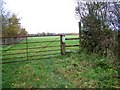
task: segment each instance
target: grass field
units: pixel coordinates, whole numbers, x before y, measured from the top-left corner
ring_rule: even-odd
[[[36,60],[29,62],[23,62],[7,64],[3,64],[2,67],[2,87],[4,88],[8,87],[9,88],[53,88],[79,88],[104,87],[109,87],[116,86],[118,85],[118,81],[117,79],[112,77],[114,75],[118,73],[117,71],[112,68],[112,65],[106,68],[105,67],[97,66],[100,61],[105,61],[106,64],[108,62],[107,58],[103,57],[99,57],[98,55],[93,54],[89,55],[84,52],[77,53],[75,52],[73,53],[66,53],[68,54],[61,56],[63,55],[58,54],[57,57],[58,58],[52,58],[46,59]],[[55,39],[59,41],[59,37],[36,37],[34,38],[28,38],[28,42],[32,42],[46,40],[55,40]],[[17,44],[19,45],[16,45],[11,48],[7,52],[3,52],[3,54],[14,53],[22,52],[26,52],[26,50],[18,50],[16,51],[11,49],[19,49],[24,48],[27,46],[22,44],[21,45]],[[42,54],[48,54],[48,55],[52,53],[60,53],[60,50],[56,50],[58,51],[50,52],[36,53],[39,55],[28,58],[30,59],[42,57],[41,53]],[[29,44],[28,47],[30,47],[44,46],[50,43],[48,42],[44,43]],[[25,54],[20,54],[18,55],[12,55],[9,57],[16,57],[16,60],[20,60],[25,59],[27,58],[18,58],[18,57],[27,55]],[[66,41],[66,45],[74,44],[78,44],[78,41],[76,40],[72,40],[70,41]],[[41,50],[41,49],[37,48],[39,49],[29,49],[28,52],[35,52]],[[57,48],[42,48],[43,50],[60,49],[60,47],[55,47]],[[79,48],[80,47],[77,47],[73,48],[65,48],[68,50],[78,50]],[[50,44],[51,46],[54,45],[60,45],[60,42],[55,42]],[[79,37],[77,36],[65,36],[69,38],[74,37]],[[4,50],[9,48],[10,46],[3,48]],[[34,53],[29,53],[29,56],[33,54],[34,56]],[[10,58],[6,56],[5,56],[2,58]],[[6,60],[8,61],[12,61],[12,59],[10,60]],[[24,42],[25,42],[25,40],[21,41]]]
[[[42,57],[41,58],[45,55],[45,57],[52,55],[56,55],[58,53],[60,56],[60,36],[46,36],[44,37],[28,37],[26,42],[26,39],[25,39],[21,42],[18,44],[12,45],[8,45],[3,48],[3,59],[4,61],[3,62],[13,61],[20,60],[18,61],[22,60],[26,60],[27,58],[26,56],[28,56],[28,61],[30,59],[36,59],[38,56],[38,58]],[[66,43],[66,45],[79,45],[78,40],[73,40],[71,41],[67,40]],[[79,47],[67,47],[66,50],[78,50]],[[66,38],[70,38],[72,36],[67,35],[69,36],[66,36]],[[77,35],[73,35],[72,38],[77,37]],[[48,51],[50,50],[56,50],[54,51]],[[46,52],[41,52],[41,51],[45,51]],[[53,42],[49,42],[50,41],[54,41]],[[4,60],[5,58],[7,60]],[[48,42],[44,42],[47,41],[48,41]],[[10,54],[12,55],[7,55]],[[27,41],[27,45],[26,43]],[[52,46],[54,47],[51,47]],[[5,50],[7,51],[4,51]],[[17,53],[19,54],[16,54]],[[23,58],[20,58],[21,57]]]

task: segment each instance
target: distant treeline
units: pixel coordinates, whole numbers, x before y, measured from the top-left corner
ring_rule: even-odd
[[[53,36],[62,35],[60,34],[65,35],[78,35],[78,33],[47,33],[43,32],[43,33],[32,34],[28,34],[28,36]]]

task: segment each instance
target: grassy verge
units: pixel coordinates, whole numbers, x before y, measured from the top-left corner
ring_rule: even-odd
[[[118,86],[118,79],[112,77],[115,75],[117,75],[117,71],[113,69],[113,67],[112,65],[108,65],[107,64],[107,59],[103,57],[100,57],[96,55],[92,54],[93,55],[88,55],[85,53],[81,52],[80,54],[74,53],[70,53],[64,56],[59,57],[56,59],[41,60],[36,62],[37,61],[33,61],[29,63],[20,63],[5,65],[3,65],[3,84],[2,82],[3,87],[9,87],[13,88],[14,87],[19,88],[17,87],[28,88],[53,88],[51,87],[58,88],[56,87],[63,88],[98,88],[105,87],[109,88],[113,86]],[[101,63],[104,59],[104,64],[105,64],[108,66],[99,66],[101,60]]]
[[[7,64],[3,64],[2,67],[2,84],[3,88],[7,88],[5,87],[12,88],[58,88],[100,88],[105,87],[110,88],[115,86],[115,87],[119,86],[118,84],[118,80],[117,78],[113,78],[113,76],[118,74],[118,71],[114,68],[115,66],[109,63],[111,61],[110,60],[104,57],[96,55],[97,54],[88,54],[82,50],[80,53],[66,53],[68,54],[62,56],[60,55],[59,54],[57,58],[52,58],[46,59],[36,60],[29,62],[23,62]],[[19,49],[24,48],[27,46],[22,44],[18,44],[14,46],[9,50],[3,54],[15,53],[20,52],[27,52],[24,50],[18,50],[16,51],[11,49],[16,49],[19,48]],[[28,42],[33,42],[45,40],[53,40],[56,38],[54,37],[44,37],[40,38],[37,37],[33,38],[28,38]],[[45,42],[47,43],[39,43],[29,44],[28,47],[32,47],[43,46],[50,43]],[[17,58],[20,56],[26,56],[26,54],[21,54],[17,55],[12,55],[9,57],[17,57],[14,59],[18,60],[22,60],[22,58]],[[75,40],[71,41],[66,41],[66,45],[73,44],[78,44],[78,41],[73,41]],[[28,58],[29,60],[33,58],[37,58],[42,57],[41,53],[37,53],[38,55],[37,57],[35,56]],[[32,49],[34,50],[29,49],[28,51],[31,52],[35,52],[40,50],[42,49]],[[55,42],[50,45],[58,45],[61,43],[57,42]],[[47,50],[54,49],[56,48],[46,48],[43,50]],[[42,52],[45,54],[49,54],[52,52]],[[29,57],[31,55],[36,55],[33,53],[29,53]],[[73,50],[73,48],[66,48],[66,50],[69,49],[69,50]],[[77,51],[79,47],[75,47],[75,48]],[[72,37],[70,36],[66,36],[67,38]],[[6,47],[2,49],[5,49],[10,47]],[[2,58],[8,57],[9,58],[7,55]],[[58,48],[55,49],[59,49],[59,46]],[[56,39],[59,40],[59,39],[60,38]],[[56,51],[59,52],[61,51]]]

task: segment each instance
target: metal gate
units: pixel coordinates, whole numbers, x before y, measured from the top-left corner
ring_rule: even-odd
[[[28,62],[32,60],[37,60],[46,59],[55,58],[59,55],[61,54],[60,51],[60,36],[26,36],[24,37],[3,37],[3,40],[7,40],[7,41],[5,41],[2,45],[2,50],[0,50],[2,53],[2,62],[0,63],[4,64],[9,63],[19,62],[23,62],[28,61]],[[9,40],[14,40],[12,39],[16,38],[17,41],[13,41],[13,42]],[[8,40],[8,43],[7,42]]]
[[[10,63],[21,62],[28,62],[32,60],[38,60],[45,59],[58,58],[58,56],[63,55],[67,52],[67,48],[70,47],[77,47],[80,45],[78,44],[71,44],[73,45],[67,44],[67,41],[77,40],[80,38],[65,38],[65,35],[57,35],[55,36],[32,36],[16,37],[3,37],[2,40],[3,44],[2,42],[2,50],[1,48],[0,52],[2,52],[1,59],[2,62],[0,62],[2,64]]]

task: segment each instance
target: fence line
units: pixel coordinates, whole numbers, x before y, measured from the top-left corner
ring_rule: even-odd
[[[28,44],[37,43],[41,43],[48,42],[52,42],[52,39],[51,41],[49,40],[50,41],[45,41],[33,42],[27,42]],[[0,44],[1,45],[5,45],[18,44],[26,44],[26,42],[18,42],[20,43],[16,43],[4,44]],[[60,40],[57,40],[53,42],[58,42]]]
[[[11,63],[24,62],[29,62],[34,60],[37,61],[35,60],[47,59],[54,58],[58,58],[58,56],[55,56],[53,57],[42,58],[38,58],[27,60],[22,60],[18,61],[14,60],[16,61],[3,62],[1,63],[0,61],[0,64],[6,64]]]
[[[45,48],[46,46],[41,46],[43,47],[37,47],[27,48],[29,49],[34,49],[41,48]],[[13,50],[25,50],[26,48],[20,48],[18,49],[10,49]],[[59,47],[57,46],[48,46],[49,47]],[[6,50],[2,50],[4,53],[4,51],[8,51],[8,49]]]
[[[2,56],[9,55],[14,55],[21,54],[25,54],[27,52],[22,52],[24,53],[14,53],[10,54],[12,53],[8,54],[2,54]],[[53,50],[49,50],[50,51],[57,51],[61,49],[55,49]],[[43,51],[38,51],[41,52],[48,52],[48,50],[45,50]],[[38,53],[36,52],[28,52],[31,53]]]
[[[18,57],[6,58],[3,60],[7,60],[19,58],[26,58],[24,56],[22,57]],[[53,55],[56,54],[61,54],[59,53],[53,53],[51,54],[40,54],[43,56]],[[41,55],[32,55],[30,56],[26,56],[27,58],[28,61],[28,57],[39,56]]]
[[[65,52],[65,47],[76,47],[80,45],[65,45],[65,40],[77,40],[80,38],[65,38],[65,35],[54,35],[56,36],[60,36],[58,37],[57,37],[53,40],[48,40],[36,41],[34,42],[28,41],[28,37],[30,37],[28,36],[24,36],[24,40],[18,43],[12,43],[6,44],[6,43],[4,44],[4,43],[1,45],[6,45],[6,48],[5,46],[3,49],[4,50],[0,50],[3,52],[2,55],[3,56],[2,61],[4,61],[0,63],[1,64],[13,63],[17,62],[21,62],[28,61],[26,62],[33,60],[43,59],[47,58],[45,59],[55,58],[55,55],[65,55],[66,51]],[[25,45],[25,47],[19,48],[14,48],[15,45]],[[51,45],[55,42],[59,42],[59,45]],[[6,49],[7,45],[10,46],[8,45],[13,45],[11,46],[7,49],[6,50],[4,49],[5,47]],[[39,44],[39,43],[43,43],[46,45],[40,46],[39,46],[38,45],[42,45],[43,44]],[[38,44],[37,46],[35,46],[34,47],[35,42],[37,44]],[[32,45],[33,44],[32,48],[31,46],[30,48],[28,45]],[[31,37],[39,37],[37,36],[30,36]],[[18,60],[20,59],[27,59],[25,60]],[[14,55],[21,55],[16,57],[17,56]],[[34,55],[29,55],[29,54],[33,54]],[[42,53],[47,52],[44,54]],[[61,53],[59,52],[60,50],[61,52]],[[53,48],[55,49],[50,49]],[[46,50],[47,49],[49,50]],[[52,53],[53,52],[55,53]],[[50,56],[52,57],[49,57]],[[38,58],[39,57],[41,58]]]
[[[59,42],[59,37],[55,37],[55,39],[53,40],[48,40],[50,41],[46,40],[33,42],[29,42],[28,40],[28,36],[26,36],[25,38],[24,36],[24,40],[22,43],[22,41],[18,43],[12,43],[12,42],[8,44],[4,43],[1,45],[5,45],[10,46],[8,49],[5,49],[8,47],[4,47],[2,51],[1,49],[2,53],[2,57],[3,56],[2,60],[3,62],[1,64],[11,63],[18,62],[33,60],[34,57],[34,60],[40,59],[44,59],[41,57],[45,57],[49,56],[47,57],[51,56],[52,57],[49,58],[55,58],[53,57],[52,56],[55,55],[59,55],[61,54],[57,52],[56,54],[56,51],[61,50],[57,48],[59,48],[59,45],[52,45],[52,43],[57,42]],[[17,47],[19,48],[14,48],[15,45],[19,45],[19,44],[23,45],[22,44],[26,46],[21,48]],[[41,44],[38,43],[42,43],[46,44],[42,46],[37,46]],[[31,47],[28,46],[29,44],[33,45],[32,47],[30,46]],[[38,45],[34,46],[35,42],[36,44]],[[55,48],[56,49],[51,49],[51,48]],[[46,48],[49,50],[44,49]],[[27,60],[22,60],[24,59],[25,59]],[[19,50],[20,52],[17,51]],[[29,51],[32,50],[34,51]],[[43,53],[46,52],[45,54]],[[46,53],[49,52],[51,53]],[[9,45],[13,45],[11,46]],[[20,58],[21,60],[19,60]],[[30,54],[32,55],[29,55]],[[38,58],[39,57],[41,58]]]
[[[78,40],[80,38],[65,38],[65,40]]]
[[[13,36],[3,37],[5,36],[0,37],[1,38],[19,38],[32,37],[47,37],[47,36],[51,37],[56,36],[60,36],[62,34],[57,34],[59,35],[33,35],[21,36]]]

